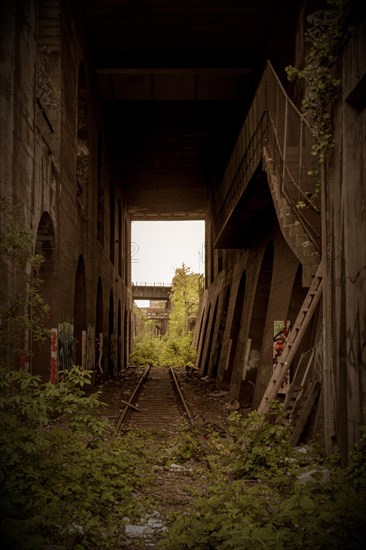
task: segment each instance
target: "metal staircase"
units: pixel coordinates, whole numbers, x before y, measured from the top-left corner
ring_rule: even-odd
[[[322,288],[324,261],[322,261],[319,266],[315,276],[310,286],[302,306],[291,331],[288,337],[284,348],[269,382],[266,390],[258,407],[258,411],[264,413],[269,410],[271,402],[276,396],[283,380],[299,347],[303,336],[307,328],[319,302],[322,292]]]
[[[307,122],[288,97],[269,61],[242,128],[216,197],[217,208],[215,214],[217,234],[217,241],[257,168],[261,163],[267,174],[267,178],[280,227],[285,239],[303,266],[303,285],[309,286],[319,264],[321,244],[320,200],[317,194],[317,181],[308,173],[316,169],[316,162],[311,153],[313,139]]]

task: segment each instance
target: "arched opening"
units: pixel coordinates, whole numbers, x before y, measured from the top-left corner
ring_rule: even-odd
[[[227,369],[225,371],[223,381],[223,386],[229,386],[233,370],[239,335],[240,330],[241,326],[241,321],[244,302],[246,283],[246,272],[244,271],[241,277],[237,294],[233,318],[230,335],[231,345],[229,351],[229,357]]]
[[[114,266],[115,260],[115,250],[116,246],[115,231],[115,186],[113,177],[111,175],[110,179],[109,190],[109,211],[110,233],[110,261]]]
[[[118,244],[117,242],[118,248],[118,273],[121,277],[122,275],[122,261],[123,263],[122,256],[123,245],[122,240],[122,209],[121,200],[119,200],[118,203]]]
[[[209,337],[209,342],[211,343],[213,342],[214,328],[215,330],[216,321],[218,306],[218,298],[217,296],[213,314],[210,330]],[[208,353],[206,356],[203,369],[203,375],[206,375],[208,371],[210,354]]]
[[[103,351],[103,295],[101,278],[99,276],[98,281],[97,289],[96,306],[96,336],[95,341],[96,345],[95,350],[95,379],[96,383],[101,383],[103,380],[103,372],[101,358]]]
[[[127,285],[129,280],[130,265],[130,261],[134,261],[135,260],[131,257],[132,255],[132,243],[128,241],[130,241],[130,237],[128,231],[128,224],[126,219],[125,218],[124,229],[124,236],[123,234],[124,242],[124,255],[125,259],[124,266],[124,274],[123,278]]]
[[[49,315],[44,323],[46,328],[57,328],[57,323],[55,303],[56,299],[55,294],[55,236],[53,223],[49,214],[45,211],[41,217],[38,227],[35,248],[35,253],[43,256],[44,261],[41,265],[39,273],[39,277],[41,281],[40,289],[40,293],[45,303],[49,305]],[[43,342],[38,342],[34,341],[34,335],[31,335],[31,347],[32,351],[31,364],[31,372],[36,375],[40,375],[43,381],[48,382],[51,376],[51,346],[50,337]]]
[[[107,350],[108,364],[108,376],[112,377],[114,376],[115,354],[114,329],[114,304],[113,293],[111,289],[109,299],[109,312],[108,335]]]
[[[85,270],[84,261],[82,256],[80,256],[78,262],[75,279],[74,294],[74,334],[75,356],[75,361],[77,365],[83,365],[85,362],[85,356],[83,357],[85,353],[85,349],[83,349],[83,344],[82,333],[84,330],[86,335],[86,293]]]
[[[204,321],[204,329],[202,335],[202,339],[200,347],[199,358],[198,362],[197,363],[197,367],[200,371],[201,369],[202,362],[204,355],[204,351],[207,346],[206,338],[207,336],[208,323],[209,321],[211,308],[211,304],[209,304],[209,305],[206,317]]]
[[[103,246],[104,242],[104,194],[103,175],[102,171],[103,157],[103,144],[102,133],[100,130],[98,133],[97,150],[97,238]]]
[[[129,344],[128,340],[128,336],[129,332],[128,333],[129,324],[127,306],[125,306],[124,313],[124,317],[123,338],[123,359],[124,367],[126,367],[128,363],[128,344]]]
[[[241,383],[240,399],[247,402],[252,402],[261,352],[264,329],[267,313],[271,286],[274,255],[273,241],[269,241],[264,254],[258,278],[252,313],[246,352],[247,359],[246,364],[245,380]]]
[[[299,263],[294,282],[292,290],[288,313],[288,318],[290,321],[290,331],[292,325],[293,325],[301,308],[308,291],[308,288],[302,286],[302,265]],[[293,374],[300,360],[302,354],[308,351],[313,347],[316,336],[316,331],[318,322],[319,308],[318,308],[313,316],[313,318],[302,339],[298,350],[291,365],[290,374],[290,381],[292,381]]]
[[[119,299],[118,303],[117,322],[117,374],[121,373],[122,367],[122,360],[121,349],[122,341],[121,343],[122,329],[122,323],[121,306],[121,302]]]
[[[223,343],[224,334],[226,323],[229,304],[230,292],[230,286],[226,286],[225,294],[220,314],[220,318],[216,341],[215,344],[215,350],[213,358],[212,365],[211,376],[216,378],[219,368],[221,354]]]

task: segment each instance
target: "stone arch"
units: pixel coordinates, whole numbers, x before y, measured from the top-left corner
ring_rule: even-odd
[[[214,331],[216,323],[217,314],[218,308],[218,298],[217,296],[215,303],[209,334],[209,340],[210,346],[213,340]],[[203,375],[206,375],[208,371],[209,365],[209,353],[206,353],[206,356],[204,361],[203,370]]]
[[[124,311],[124,317],[123,338],[123,362],[125,367],[127,366],[128,360],[128,353],[129,345],[128,347],[129,323],[127,306],[125,306]]]
[[[97,141],[97,238],[103,246],[104,242],[104,186],[102,169],[103,161],[103,136],[101,131],[99,131]]]
[[[220,317],[215,345],[215,349],[213,357],[212,362],[211,376],[215,378],[218,374],[219,366],[223,344],[227,317],[229,304],[230,294],[230,285],[228,285],[225,290],[225,293],[220,313]]]
[[[116,218],[115,211],[116,211],[115,204],[115,184],[114,179],[112,174],[109,180],[109,239],[109,249],[110,260],[113,266],[115,263],[115,251],[116,247],[115,228],[115,216]]]
[[[292,325],[293,325],[301,308],[308,291],[308,288],[302,286],[303,273],[303,268],[300,262],[298,266],[293,284],[287,318],[290,320],[290,331]],[[316,330],[318,325],[319,305],[317,310],[313,316],[312,320],[302,339],[297,352],[291,365],[290,374],[290,380],[292,380],[293,373],[303,352],[307,351],[313,347],[316,336]]]
[[[103,350],[103,293],[101,277],[99,277],[97,285],[96,306],[96,334],[95,343],[96,347],[95,352],[95,379],[97,383],[102,382],[103,378],[101,361],[101,357]]]
[[[121,302],[122,301],[118,300],[117,321],[117,363],[116,368],[117,366],[117,374],[121,373],[122,367],[122,356],[121,351],[122,341],[122,321]]]
[[[86,281],[84,261],[83,256],[80,254],[77,266],[75,278],[74,293],[74,307],[73,311],[74,325],[75,359],[76,364],[82,366],[85,364],[85,357],[83,357],[82,332],[87,330],[86,292]]]
[[[115,335],[114,332],[115,328],[114,317],[114,299],[112,290],[110,290],[109,301],[108,327],[107,355],[108,355],[108,375],[112,377],[114,375],[115,353],[115,343],[114,339]]]
[[[118,273],[121,277],[122,275],[123,263],[122,253],[123,247],[122,237],[123,239],[122,222],[122,207],[121,200],[118,200],[118,207],[117,205],[118,211],[118,241],[117,245],[118,255]]]
[[[246,272],[244,271],[241,276],[239,285],[236,297],[233,318],[231,326],[230,337],[231,345],[229,350],[229,354],[227,368],[224,373],[223,381],[223,385],[226,386],[230,384],[234,366],[235,357],[237,349],[241,325],[245,294],[246,286]]]
[[[56,263],[55,252],[55,236],[54,225],[48,212],[44,212],[40,219],[36,236],[35,253],[42,255],[44,260],[40,267],[39,274],[41,282],[40,289],[40,293],[45,303],[49,305],[50,309],[48,318],[45,321],[45,326],[50,329],[57,326],[56,308],[55,283],[55,267]],[[43,381],[49,381],[51,372],[51,347],[50,338],[47,338],[45,342],[32,342],[31,373],[41,376]]]
[[[204,326],[202,334],[202,338],[200,346],[197,364],[198,371],[202,369],[204,354],[208,344],[206,340],[207,336],[208,325],[210,316],[211,306],[211,302],[208,306],[206,318],[203,320]]]
[[[247,356],[245,380],[241,384],[240,398],[248,402],[253,400],[254,391],[262,347],[263,336],[266,319],[271,287],[274,259],[274,246],[272,241],[268,241],[263,257],[257,281],[248,338],[247,346],[249,346],[249,351],[247,348]]]

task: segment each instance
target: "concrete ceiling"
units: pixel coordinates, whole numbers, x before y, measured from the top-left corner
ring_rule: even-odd
[[[272,0],[89,0],[85,2],[87,35],[91,58],[95,67],[109,125],[110,147],[115,173],[123,188],[129,211],[133,219],[201,219],[207,216],[210,200],[219,183],[267,58],[280,69],[290,61],[297,12],[301,2],[296,0],[279,2]]]

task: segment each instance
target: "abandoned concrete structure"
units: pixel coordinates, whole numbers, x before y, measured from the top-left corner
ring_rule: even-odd
[[[273,374],[274,332],[278,352],[303,309],[307,327],[296,343],[289,380],[284,379],[282,391],[294,380],[307,391],[307,429],[320,438],[328,451],[337,442],[344,457],[357,439],[360,425],[365,424],[366,358],[366,237],[365,142],[366,22],[363,2],[352,1],[344,8],[341,27],[343,39],[336,69],[341,85],[332,111],[335,145],[321,172],[321,193],[317,197],[309,170],[314,168],[313,139],[307,123],[297,110],[305,90],[286,79],[286,65],[304,66],[307,47],[305,32],[310,27],[320,34],[328,24],[321,11],[326,3],[317,1],[229,0],[144,0],[138,1],[4,0],[1,4],[1,96],[0,113],[1,174],[0,193],[21,207],[25,225],[33,232],[35,249],[44,252],[42,293],[51,307],[49,325],[58,336],[70,334],[77,343],[75,360],[95,371],[103,349],[107,348],[118,370],[127,364],[131,343],[130,220],[159,220],[204,219],[206,223],[206,291],[197,330],[198,368],[247,406],[263,407]],[[48,379],[50,375],[50,342],[39,348],[34,346],[30,369]],[[2,269],[1,286],[10,297],[20,283],[19,274]],[[311,292],[312,306],[305,302],[315,278],[320,285]]]

